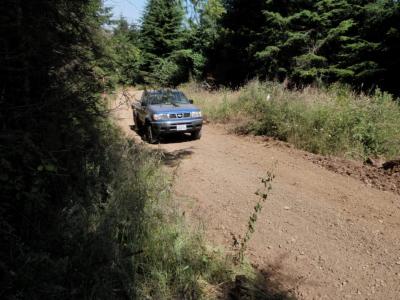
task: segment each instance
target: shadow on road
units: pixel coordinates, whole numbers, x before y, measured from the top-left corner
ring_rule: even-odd
[[[283,262],[286,258],[284,254],[273,262],[262,268],[257,266],[253,266],[257,272],[254,277],[250,277],[242,275],[237,275],[234,282],[231,282],[222,287],[224,291],[224,295],[223,299],[236,300],[248,299],[261,300],[295,300],[296,298],[293,292],[285,288],[282,284],[283,281],[289,286],[295,286],[295,279],[282,275]]]
[[[263,274],[259,273],[255,279],[250,279],[244,275],[240,275],[236,276],[235,281],[228,284],[224,287],[227,291],[222,299],[231,300],[296,300],[296,297],[289,292],[290,291],[281,290],[277,284],[265,278]]]
[[[181,143],[193,141],[193,140],[189,134],[175,133],[177,134],[171,134],[167,136],[161,138],[160,141],[161,144],[166,144]]]
[[[188,142],[193,141],[193,140],[190,135],[191,134],[179,133],[172,133],[165,136],[162,136],[159,141],[160,144],[171,144]],[[142,133],[137,131],[134,125],[130,125],[130,129],[135,132],[138,136],[140,136],[143,141],[145,141],[145,137]]]
[[[191,148],[182,149],[170,152],[169,152],[165,150],[156,150],[161,154],[161,158],[164,165],[171,167],[175,167],[179,165],[180,161],[191,156],[193,154],[193,150],[190,150],[193,148],[189,147]]]

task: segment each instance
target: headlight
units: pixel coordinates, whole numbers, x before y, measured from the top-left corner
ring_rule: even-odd
[[[158,120],[168,119],[169,117],[169,115],[167,114],[153,114],[152,116],[153,120],[157,121]]]
[[[191,112],[191,117],[197,118],[198,117],[202,117],[202,112],[200,111],[194,111],[196,112]]]

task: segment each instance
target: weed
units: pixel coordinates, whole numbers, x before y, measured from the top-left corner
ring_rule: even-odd
[[[173,179],[162,172],[160,155],[152,152],[144,147],[128,143],[118,158],[120,162],[116,169],[114,184],[110,191],[111,198],[104,208],[94,220],[95,230],[106,233],[114,239],[119,249],[117,266],[123,276],[126,290],[130,291],[133,296],[142,299],[197,299],[204,296],[204,285],[212,285],[232,280],[233,272],[233,267],[227,259],[218,251],[207,248],[200,233],[194,233],[187,230],[183,219],[174,208],[171,192]]]
[[[267,199],[272,188],[272,183],[275,177],[274,172],[268,171],[266,176],[260,180],[263,186],[263,189],[257,191],[256,195],[260,197],[253,209],[254,211],[250,216],[247,224],[247,228],[244,236],[239,242],[234,236],[234,244],[238,246],[238,250],[234,259],[235,262],[239,263],[243,263],[244,255],[248,244],[252,236],[255,231],[255,226],[258,220],[258,216],[261,212],[264,204]]]
[[[289,90],[279,83],[252,81],[240,90],[235,92],[229,91],[214,92],[198,91],[186,86],[184,89],[202,108],[209,121],[235,124],[237,131],[259,135],[267,135],[293,144],[297,147],[311,152],[326,155],[332,155],[363,160],[370,156],[383,156],[389,159],[394,158],[400,154],[400,107],[399,102],[394,100],[390,94],[377,90],[372,95],[357,94],[345,86],[336,84],[326,88],[318,88],[308,87],[301,90]]]

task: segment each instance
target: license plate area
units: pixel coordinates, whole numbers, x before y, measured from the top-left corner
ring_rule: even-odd
[[[187,125],[177,125],[177,131],[186,131],[187,129]]]

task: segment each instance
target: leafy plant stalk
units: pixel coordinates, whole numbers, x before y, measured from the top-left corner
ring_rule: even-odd
[[[269,194],[272,189],[272,183],[275,177],[274,173],[272,171],[268,171],[265,177],[261,178],[261,182],[263,186],[263,188],[259,190],[255,193],[260,198],[256,204],[253,209],[253,213],[250,216],[247,225],[247,229],[245,234],[243,238],[239,242],[235,239],[239,247],[238,251],[235,257],[235,263],[243,263],[244,255],[250,240],[255,231],[255,227],[258,219],[258,217],[262,210],[263,205],[268,198]]]

